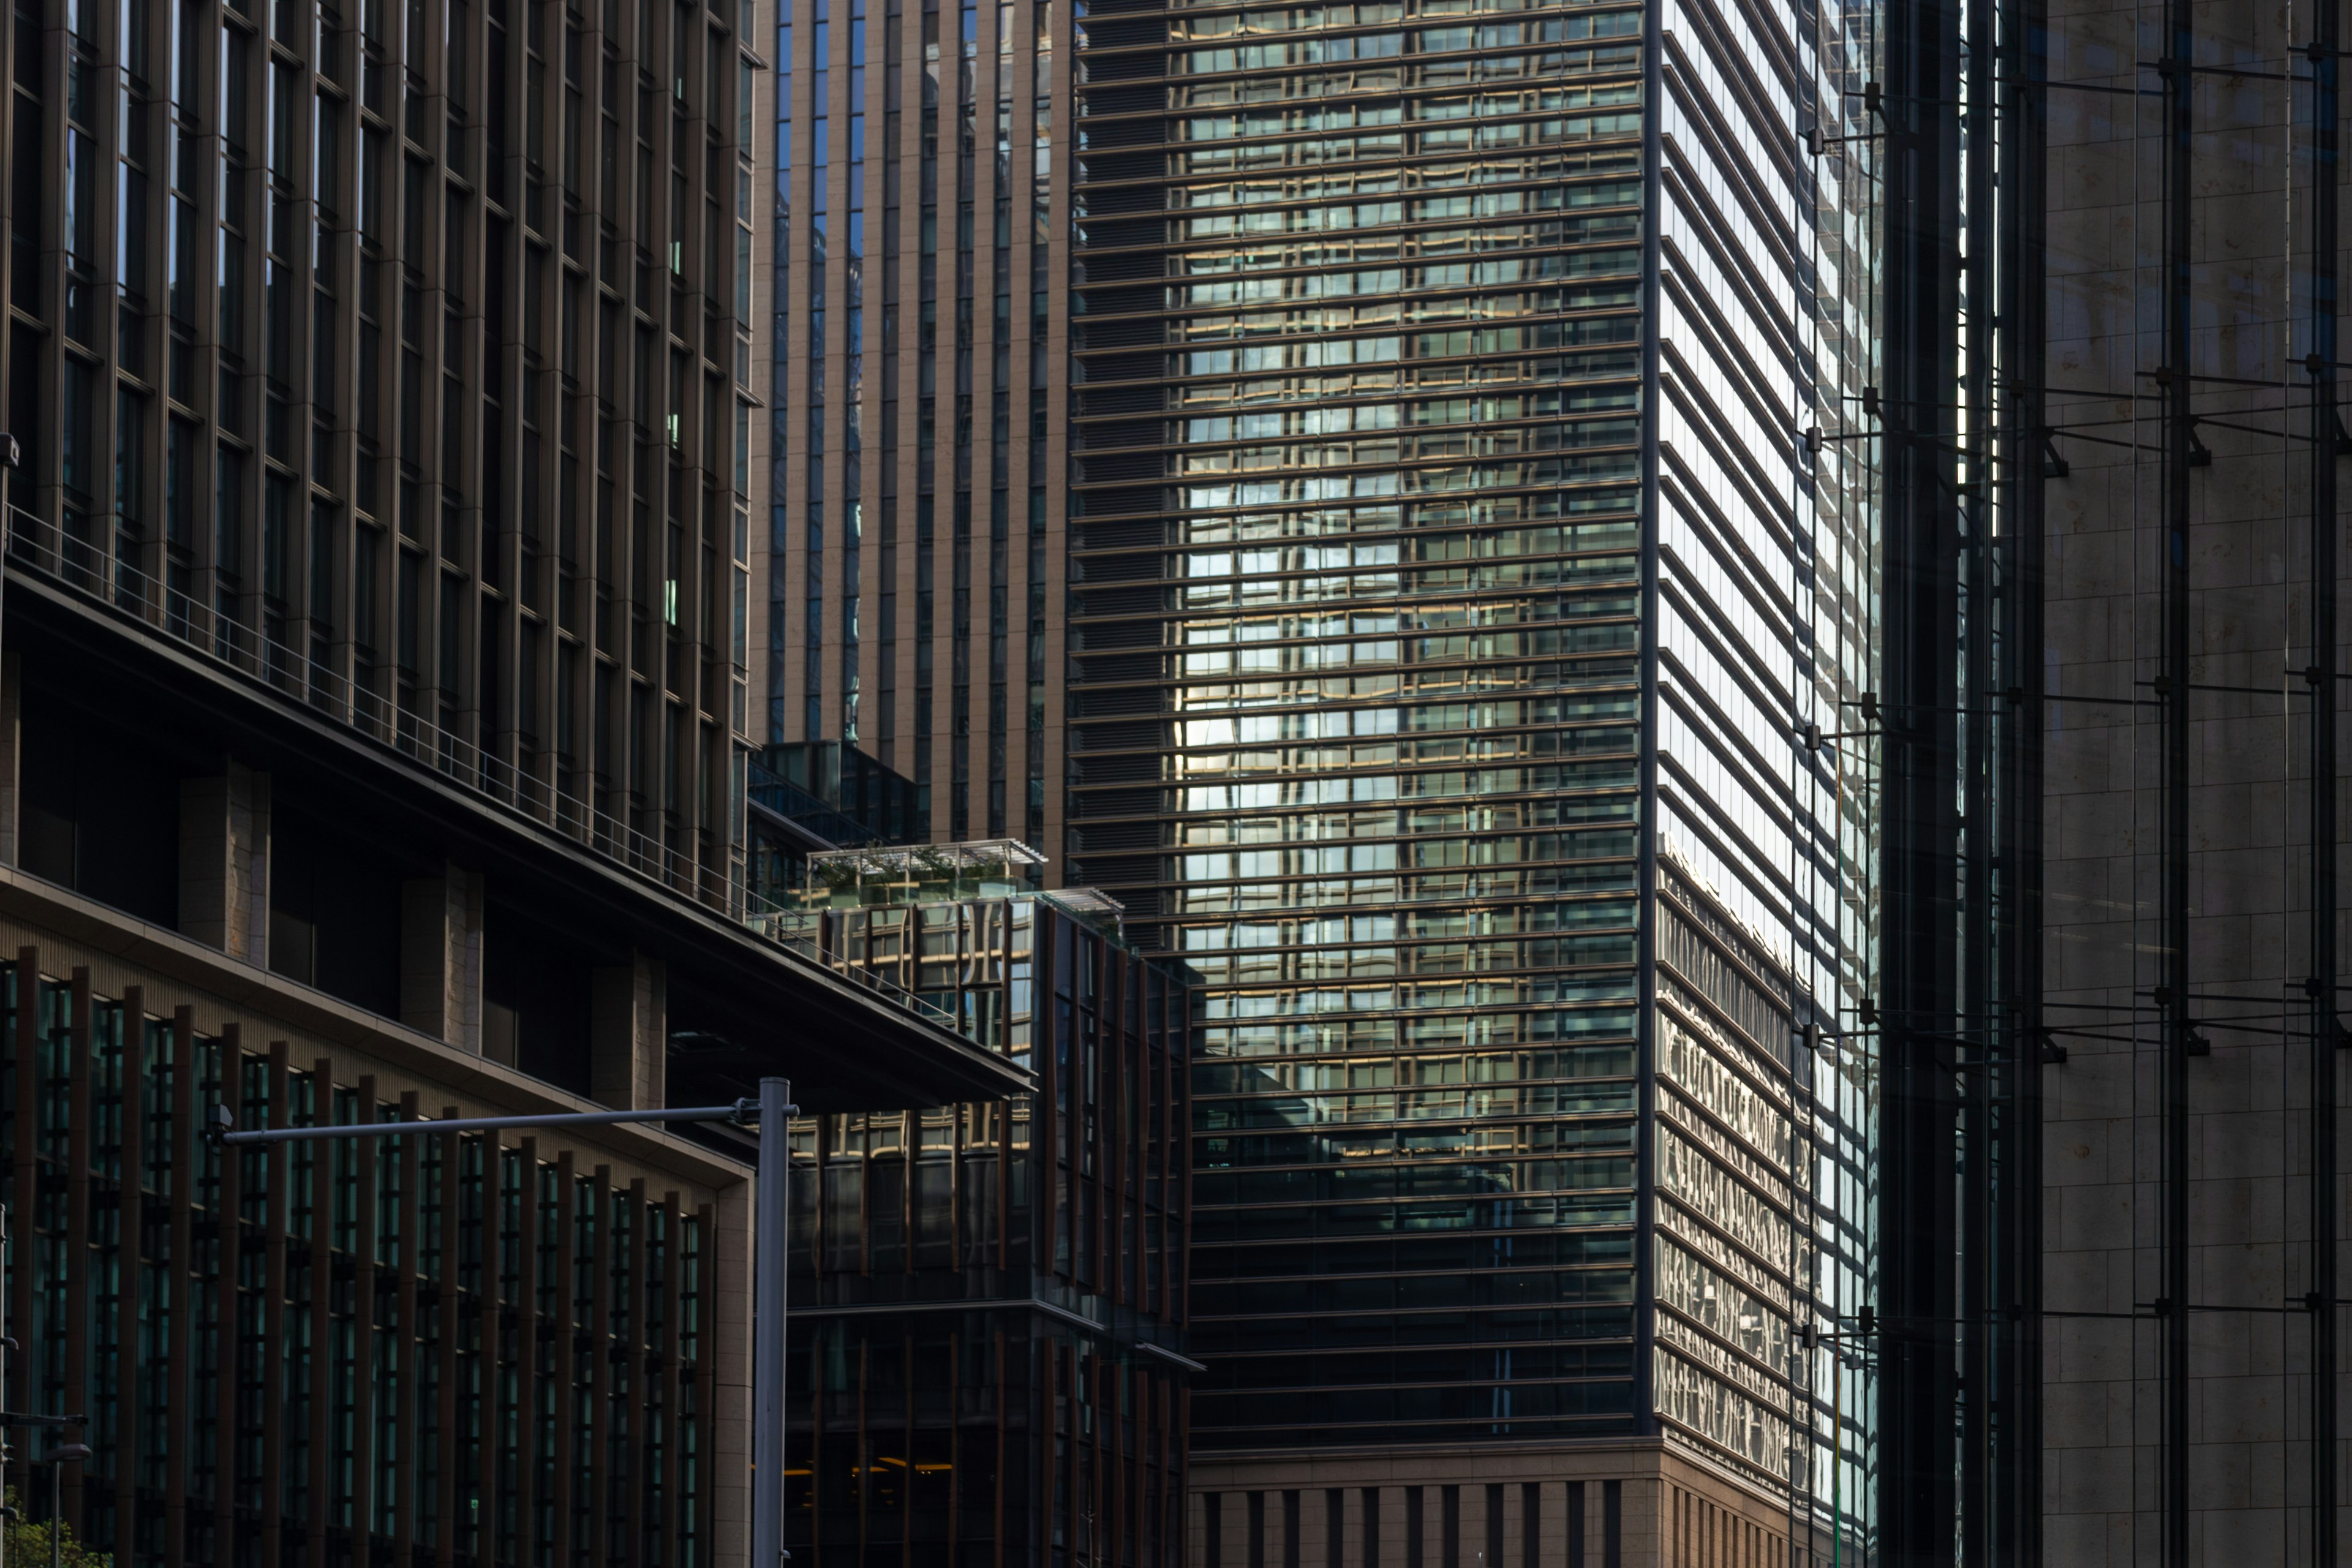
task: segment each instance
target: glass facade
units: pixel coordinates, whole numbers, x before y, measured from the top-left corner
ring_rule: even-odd
[[[1054,138],[1057,23],[1053,0],[982,6],[858,0],[805,0],[779,13],[773,326],[766,347],[772,388],[766,724],[772,743],[834,740],[857,745],[913,782],[932,837],[1048,837],[1047,537],[1061,508],[1048,407],[1059,299],[1050,286]]]
[[[1202,1451],[1689,1431],[1771,1491],[1789,1489],[1802,1378],[1791,1345],[1827,1276],[1815,1224],[1820,1084],[1804,1029],[1838,1030],[1842,837],[1834,759],[1811,742],[1867,683],[1866,492],[1823,504],[1802,426],[1831,383],[1804,282],[1819,251],[1786,131],[1814,95],[1810,41],[1747,11],[1443,4],[1249,9],[1093,5],[1085,31],[1075,405],[1072,874],[1111,889],[1202,973],[1195,1342],[1213,1367],[1195,1406]]]
[[[838,908],[807,916],[809,944],[848,974],[916,993],[967,1033],[1040,1073],[1034,1097],[900,1114],[821,1117],[795,1131],[794,1355],[809,1379],[793,1414],[790,1546],[826,1563],[866,1563],[882,1554],[921,1563],[1179,1563],[1187,1445],[1185,1325],[1190,989],[1179,967],[1151,961],[1048,896],[871,905],[852,890]]]
[[[1202,974],[1196,1342],[1214,1368],[1194,1410],[1203,1448],[1632,1430],[1640,774],[1642,12],[1633,9],[1386,4],[1252,10],[1094,5],[1084,30],[1074,413],[1072,839],[1076,876],[1112,887]]]
[[[1836,1318],[1866,1301],[1873,1071],[1847,1040],[1873,988],[1871,896],[1878,458],[1851,430],[1874,384],[1874,14],[1716,5],[1402,0],[1253,7],[1094,0],[1071,16],[1026,1],[883,19],[896,176],[809,139],[849,98],[786,107],[781,189],[793,208],[854,176],[909,253],[886,267],[920,333],[886,354],[885,416],[841,443],[887,444],[877,589],[837,562],[803,477],[835,437],[779,419],[771,710],[782,740],[846,734],[851,684],[830,674],[837,626],[881,628],[855,663],[894,717],[858,742],[914,777],[932,838],[1016,830],[1021,722],[998,729],[1030,585],[1032,838],[1058,851],[1056,875],[1114,893],[1138,945],[1181,958],[1202,981],[1194,1027],[1196,1451],[1202,1455],[1676,1434],[1775,1500],[1860,1489],[1835,1468],[1816,1388],[1868,1406],[1866,1375],[1834,1372]],[[840,350],[777,341],[779,389],[840,384]],[[794,77],[858,58],[833,17],[823,46],[786,41]],[[814,289],[791,273],[777,331],[815,331]]]
[[[94,995],[85,969],[66,982],[41,975],[29,951],[9,966],[0,1055],[0,1154],[8,1171],[9,1408],[89,1419],[74,1432],[94,1457],[65,1470],[65,1508],[81,1540],[121,1564],[415,1562],[544,1565],[611,1558],[684,1568],[712,1563],[717,1279],[711,1208],[528,1138],[506,1146],[480,1136],[304,1142],[226,1152],[203,1136],[213,1106],[227,1104],[246,1128],[446,1115],[412,1092],[382,1099],[374,1078],[294,1061],[240,1025],[198,1034],[188,1008],[150,1016],[134,990],[117,999]]]
[[[750,192],[748,0],[711,6],[567,0],[163,0],[25,4],[6,32],[9,311],[0,326],[8,421],[26,458],[9,489],[16,557],[324,715],[435,764],[450,779],[719,908],[743,879],[739,738],[747,729],[748,490]]]

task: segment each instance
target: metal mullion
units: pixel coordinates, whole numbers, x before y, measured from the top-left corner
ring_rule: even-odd
[[[612,1414],[612,1324],[614,1306],[611,1166],[600,1163],[593,1168],[593,1217],[591,1318],[585,1337],[590,1352],[587,1433],[588,1560],[593,1568],[609,1568],[610,1519],[614,1499],[610,1464]]]
[[[68,1131],[65,1363],[64,1382],[67,1412],[89,1411],[89,1368],[94,1348],[89,1342],[91,1288],[91,1079],[95,1058],[94,1003],[90,970],[76,965],[70,975],[71,1015],[68,1054],[62,1066],[68,1079]],[[76,1466],[68,1469],[62,1487],[63,1507],[79,1530],[87,1532],[82,1469]]]
[[[478,1565],[498,1561],[499,1484],[499,1463],[501,1451],[504,1379],[501,1356],[505,1312],[509,1308],[502,1293],[503,1213],[503,1152],[498,1133],[491,1131],[479,1142],[482,1164],[480,1243],[482,1258],[477,1302],[475,1401],[478,1406],[475,1490],[470,1512],[474,1521],[469,1552]]]
[[[2193,0],[2165,0],[2158,70],[2164,87],[2163,254],[2161,275],[2163,395],[2160,671],[2164,677],[2161,761],[2160,952],[2164,987],[2161,1059],[2161,1295],[2170,1307],[2161,1329],[2162,1447],[2162,1561],[2170,1568],[2188,1568],[2191,1544],[2190,1277],[2189,1210],[2191,1150],[2189,1059],[2190,1018],[2190,700],[2192,620],[2189,565],[2193,521],[2190,469],[2195,437],[2193,408],[2193,103],[2196,22]]]
[[[113,1540],[118,1553],[137,1550],[140,1391],[143,1357],[139,1350],[145,1266],[143,1257],[144,1204],[143,1175],[145,1134],[143,1110],[145,1023],[143,986],[131,985],[124,988],[121,1008],[123,1050],[121,1078],[121,1173],[118,1184],[117,1268],[115,1499]],[[161,1369],[150,1368],[146,1375],[156,1376]]]
[[[2011,549],[2003,563],[2004,686],[2020,693],[1999,759],[2002,772],[2000,854],[2010,889],[1996,988],[2014,1000],[2009,1048],[2014,1068],[2002,1171],[2011,1205],[2002,1242],[2010,1261],[2010,1302],[2024,1309],[2003,1338],[2009,1360],[1992,1391],[2004,1415],[1990,1554],[2034,1568],[2042,1561],[2043,1352],[2040,1310],[2042,1303],[2042,1094],[2040,1043],[2044,988],[2043,927],[2044,561],[2046,549],[2042,488],[2022,485],[2001,520]],[[2009,331],[2000,342],[2007,371],[2019,372],[2044,353],[2048,307],[2044,232],[2047,57],[2038,46],[2048,12],[2044,0],[2015,0],[2000,12],[2002,160],[2000,282],[1994,304]],[[2003,453],[2014,472],[2038,472],[2047,395],[2038,377],[2026,374],[2007,400]]]
[[[553,1387],[555,1397],[551,1430],[553,1442],[552,1505],[552,1559],[561,1568],[572,1563],[575,1468],[574,1440],[579,1412],[576,1363],[579,1332],[576,1295],[577,1228],[577,1188],[572,1151],[563,1149],[557,1155],[556,1262]]]
[[[163,1556],[165,1568],[183,1568],[185,1563],[190,1454],[181,1414],[190,1410],[190,1364],[194,1355],[193,1309],[197,1287],[194,1276],[194,1189],[197,1165],[193,1144],[196,1118],[194,1029],[192,1005],[183,1005],[173,1010],[169,1058],[172,1087],[168,1179],[170,1183],[167,1327],[163,1353],[167,1357],[168,1406],[173,1414],[173,1440],[165,1444],[165,1478]]]
[[[436,1502],[433,1553],[436,1568],[452,1568],[459,1529],[458,1480],[463,1452],[458,1336],[460,1321],[462,1164],[467,1143],[460,1137],[441,1151],[440,1277],[436,1289],[438,1331],[436,1415],[441,1458],[434,1478]],[[441,1120],[456,1120],[457,1107],[444,1105]],[[486,1561],[490,1554],[477,1552],[476,1556]]]
[[[619,1347],[627,1373],[620,1394],[629,1414],[629,1461],[614,1494],[622,1513],[624,1547],[620,1559],[623,1568],[643,1568],[645,1483],[650,1479],[647,1451],[654,1403],[646,1394],[648,1345],[646,1306],[650,1298],[646,1279],[649,1242],[646,1180],[641,1176],[631,1179],[626,1196],[630,1229],[626,1295],[620,1307],[626,1328]]]
[[[1998,1121],[1994,1074],[1972,1073],[1958,1095],[1957,1164],[1962,1177],[1957,1230],[1963,1264],[1956,1272],[1960,1447],[1956,1521],[1962,1540],[1983,1541],[1992,1526],[2001,1329],[1990,1321],[2007,1281],[2007,1257],[1998,1244],[2006,1196],[1995,1172]],[[2000,720],[1969,717],[1959,758],[1968,831],[1961,854],[1958,1007],[1972,1017],[1998,993],[1994,965],[2008,887],[1997,879],[1994,837],[2008,823],[1995,772]],[[1955,150],[1965,162],[1963,286],[1970,301],[1994,300],[1992,227],[2000,198],[1994,183],[1996,113],[1991,107],[2000,57],[1991,47],[1996,0],[1959,0],[1967,61],[1957,75],[1960,93],[1985,110],[1967,116]],[[1969,691],[1992,690],[1998,665],[1998,563],[1991,537],[1991,501],[1963,499],[1957,504],[1961,569],[1954,587],[1965,605],[1959,662]],[[1996,310],[1971,310],[1965,322],[1966,362],[1957,397],[1966,408],[1985,407],[1993,398]],[[1990,488],[1990,457],[1980,447],[1963,453],[1962,479]]]
[[[314,1160],[311,1166],[310,1269],[311,1349],[320,1364],[313,1369],[310,1410],[309,1516],[306,1521],[308,1563],[315,1568],[327,1563],[330,1520],[334,1509],[333,1424],[335,1393],[329,1363],[333,1354],[334,1219],[334,1166],[331,1152]],[[313,1065],[313,1123],[332,1122],[336,1112],[332,1061],[320,1057]]]
[[[901,1170],[898,1215],[901,1240],[900,1273],[911,1274],[916,1271],[919,1208],[916,1200],[922,1112],[916,1110],[903,1110],[897,1113],[899,1123],[899,1163]]]
[[[516,1298],[510,1308],[516,1318],[515,1351],[518,1385],[515,1416],[514,1497],[515,1500],[515,1561],[532,1565],[538,1562],[536,1504],[538,1355],[542,1335],[538,1306],[539,1171],[535,1137],[521,1140],[520,1163],[523,1179],[520,1209],[519,1265]]]
[[[716,1419],[715,1374],[711,1358],[717,1337],[717,1315],[714,1300],[717,1261],[716,1205],[706,1202],[696,1210],[698,1241],[709,1248],[702,1259],[705,1266],[703,1287],[697,1293],[696,1341],[702,1349],[696,1370],[698,1391],[703,1397],[697,1419],[707,1428]],[[696,1518],[708,1521],[716,1517],[717,1466],[707,1463],[699,1468]],[[712,1568],[714,1547],[709,1525],[706,1521],[698,1539],[701,1550],[694,1568]],[[812,1402],[820,1400],[821,1381],[812,1377],[810,1384]]]
[[[684,1400],[683,1368],[678,1348],[683,1325],[684,1223],[677,1191],[666,1192],[661,1207],[664,1226],[663,1339],[656,1348],[660,1359],[661,1408],[663,1415],[660,1477],[662,1552],[663,1568],[685,1568],[681,1479],[683,1473],[681,1430]]]
[[[357,1205],[354,1243],[352,1308],[353,1327],[352,1434],[352,1468],[351,1551],[355,1560],[373,1560],[375,1517],[376,1416],[374,1405],[375,1321],[379,1150],[370,1142],[355,1150]],[[362,1074],[358,1080],[354,1121],[378,1121],[374,1076]]]
[[[1119,1235],[1123,1213],[1121,1181],[1125,1138],[1120,1105],[1124,1089],[1126,966],[1117,962],[1107,943],[1096,949],[1099,997],[1096,1104],[1098,1149],[1093,1179],[1097,1222],[1095,1243],[1097,1289],[1109,1301],[1124,1300],[1118,1268]]]
[[[226,1149],[220,1152],[218,1193],[213,1216],[216,1234],[215,1315],[215,1402],[214,1489],[215,1532],[210,1561],[233,1560],[236,1543],[236,1487],[238,1433],[238,1372],[240,1360],[238,1281],[242,1272],[240,1224],[242,1154]],[[242,1048],[240,1026],[232,1022],[223,1026],[219,1041],[222,1100],[232,1104],[241,1100]]]
[[[2336,803],[2338,773],[2336,720],[2338,520],[2337,444],[2329,438],[2340,426],[2336,383],[2340,185],[2340,9],[2333,3],[2315,6],[2311,46],[2311,319],[2310,520],[2311,668],[2321,673],[2310,707],[2308,973],[2312,990],[2309,1051],[2310,1225],[2312,1253],[2307,1287],[2317,1297],[2311,1317],[2310,1367],[2312,1562],[2315,1568],[2334,1568],[2338,1562],[2340,1317],[2330,1304],[2340,1297],[2338,1130],[2337,819]]]
[[[355,572],[358,505],[358,440],[362,399],[370,392],[358,383],[359,304],[363,254],[359,237],[359,199],[367,130],[361,98],[365,45],[355,25],[338,31],[332,48],[349,62],[350,81],[336,83],[345,120],[344,142],[334,178],[346,195],[337,226],[329,231],[340,285],[334,296],[335,372],[332,461],[345,477],[334,540],[341,555],[333,563],[330,603],[309,606],[312,618],[327,620],[333,633],[326,647],[326,661],[332,675],[343,684],[330,692],[333,708],[355,723],[359,716],[349,709],[355,667],[355,630],[359,621]]]
[[[892,642],[891,668],[885,679],[894,694],[891,729],[882,731],[877,709],[875,732],[888,751],[876,747],[877,755],[904,760],[900,771],[912,773],[919,557],[927,547],[917,542],[915,513],[920,491],[919,432],[923,399],[920,390],[921,142],[923,68],[919,9],[908,27],[902,17],[899,138],[897,146],[886,146],[887,135],[876,142],[900,173],[900,195],[897,292],[902,325],[895,353],[899,400],[897,429],[885,432],[901,509],[893,521],[896,577],[883,581],[882,592],[896,595],[896,616],[886,631]],[[755,261],[761,248],[755,237]]]
[[[314,470],[313,432],[318,423],[317,388],[314,383],[317,278],[314,265],[299,252],[289,261],[299,302],[290,313],[292,380],[289,387],[288,417],[293,427],[293,453],[286,462],[295,472],[293,515],[288,518],[287,640],[307,658],[309,642],[303,629],[314,613],[309,598],[311,580],[310,487],[320,479]],[[318,88],[316,63],[305,47],[295,68],[294,158],[297,170],[315,169]],[[311,243],[303,248],[315,250],[320,214],[315,178],[296,188],[290,203],[302,214],[299,238]],[[263,67],[269,91],[275,91],[275,65],[269,49],[264,47]],[[307,665],[297,664],[297,669],[307,674]],[[315,38],[315,26],[304,30]]]
[[[37,949],[26,945],[17,949],[15,964],[14,1068],[16,1099],[13,1127],[12,1210],[19,1217],[20,1247],[38,1247],[36,1221],[38,1212],[39,999],[40,981]],[[10,1322],[27,1329],[34,1321],[34,1268],[19,1268],[10,1270]],[[28,1356],[8,1358],[16,1372],[17,1386],[9,1396],[21,1409],[38,1409],[36,1363]]]
[[[223,9],[224,33],[234,34],[249,59],[259,55],[258,90],[249,89],[244,143],[248,153],[258,148],[262,158],[238,166],[247,221],[240,235],[247,263],[241,308],[249,342],[239,346],[241,367],[235,376],[235,412],[223,411],[215,402],[211,409],[215,426],[255,432],[236,441],[247,459],[247,516],[258,517],[257,502],[267,479],[265,400],[260,389],[268,353],[248,353],[267,320],[268,230],[270,201],[267,168],[267,126],[261,120],[267,98],[268,44],[249,20]],[[235,568],[238,580],[236,616],[249,626],[259,626],[261,529],[245,528]],[[205,546],[195,574],[207,614],[218,604],[218,541],[202,521],[198,532]],[[218,398],[221,380],[216,374],[200,390],[200,398]],[[220,186],[227,184],[226,136],[222,133],[222,153]],[[218,315],[210,321],[212,344],[221,344]]]
[[[395,1242],[399,1260],[395,1298],[395,1319],[391,1336],[394,1395],[394,1510],[393,1542],[395,1559],[404,1565],[413,1563],[415,1531],[415,1511],[417,1431],[417,1376],[422,1363],[417,1329],[418,1278],[422,1261],[422,1137],[401,1136],[395,1154],[402,1176]],[[400,1121],[418,1121],[419,1098],[416,1090],[406,1090],[399,1101]]]
[[[265,1259],[260,1346],[263,1366],[260,1558],[265,1568],[277,1568],[282,1557],[284,1503],[283,1457],[286,1354],[284,1333],[288,1277],[288,1166],[291,1162],[278,1151],[265,1151]],[[282,1039],[269,1044],[266,1096],[269,1127],[287,1126],[290,1091],[289,1045]]]
[[[1085,1394],[1084,1383],[1079,1374],[1081,1343],[1074,1334],[1066,1343],[1058,1338],[1049,1342],[1053,1359],[1061,1365],[1059,1404],[1066,1413],[1068,1428],[1061,1483],[1066,1539],[1075,1543],[1080,1539],[1081,1510],[1096,1501],[1081,1487],[1082,1455],[1087,1445],[1080,1415]]]
[[[1034,927],[1034,1059],[1039,1085],[1031,1102],[1030,1152],[1038,1168],[1037,1195],[1033,1201],[1033,1268],[1048,1275],[1054,1268],[1055,1230],[1060,1196],[1056,1167],[1059,1150],[1057,1106],[1061,1092],[1058,1054],[1062,1042],[1052,922],[1041,917]],[[1016,1219],[1009,1211],[1010,1163],[1013,1156],[1010,1116],[1001,1116],[999,1161],[999,1268],[1009,1268],[1009,1234]]]

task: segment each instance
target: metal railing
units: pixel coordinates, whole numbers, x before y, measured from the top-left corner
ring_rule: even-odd
[[[101,544],[19,507],[8,507],[6,566],[40,576],[163,636],[253,691],[333,722],[412,765],[425,769],[512,816],[559,835],[666,892],[730,919],[782,947],[950,1030],[957,1023],[951,1012],[878,977],[856,973],[779,917],[791,913],[756,896],[724,868],[710,867],[527,771],[369,686],[108,552]]]

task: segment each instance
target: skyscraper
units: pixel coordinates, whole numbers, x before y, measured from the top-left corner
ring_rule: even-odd
[[[226,1147],[217,1128],[599,1113],[726,1102],[781,1069],[810,1114],[1003,1096],[1029,1079],[902,998],[804,962],[751,917],[742,879],[740,620],[746,539],[744,269],[746,6],[540,0],[322,3],[17,4],[0,39],[6,232],[0,339],[11,459],[0,536],[0,1202],[7,1208],[5,1391],[12,1458],[63,1462],[23,1500],[120,1563],[741,1562],[749,1506],[751,1152],[629,1123]]]
[[[1152,3],[869,10],[809,0],[780,36],[777,253],[766,689],[773,742],[851,737],[915,780],[934,837],[1024,832],[1056,857],[1052,877],[1112,891],[1139,940],[1182,955],[1203,978],[1197,1065],[1194,1551],[1329,1552],[1550,1542],[1589,1530],[1597,1551],[1654,1550],[1676,1528],[1787,1538],[1836,1471],[1806,1444],[1818,1303],[1857,1310],[1864,1070],[1838,1047],[1869,987],[1866,900],[1851,872],[1870,821],[1875,457],[1849,435],[1871,402],[1872,244],[1867,27],[1740,6],[1374,3],[1241,10]]]

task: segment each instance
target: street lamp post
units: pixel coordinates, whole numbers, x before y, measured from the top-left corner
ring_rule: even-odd
[[[790,1554],[782,1548],[786,1342],[785,1337],[791,1119],[796,1112],[787,1079],[762,1078],[760,1097],[723,1106],[306,1126],[233,1131],[234,1115],[226,1105],[215,1107],[215,1134],[222,1144],[240,1146],[334,1138],[501,1131],[519,1128],[593,1126],[655,1122],[727,1121],[759,1126],[760,1145],[753,1258],[753,1495],[751,1568],[777,1568]],[[89,1449],[73,1444],[57,1453],[86,1458]]]
[[[77,1442],[61,1446],[50,1451],[50,1500],[48,1527],[50,1568],[62,1568],[62,1548],[63,1528],[61,1500],[63,1469],[68,1463],[79,1463],[92,1457],[93,1451],[88,1445]]]

